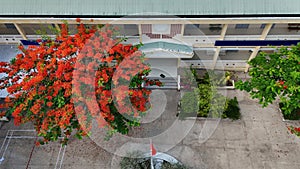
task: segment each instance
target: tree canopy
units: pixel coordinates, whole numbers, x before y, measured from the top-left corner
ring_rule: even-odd
[[[89,27],[83,24],[77,19],[79,23],[75,34],[70,35],[67,24],[62,24],[56,38],[44,37],[38,40],[39,45],[26,47],[21,45],[18,47],[22,53],[18,54],[10,63],[4,62],[0,62],[0,73],[5,73],[8,75],[0,80],[0,89],[7,89],[9,94],[5,104],[9,109],[1,115],[12,116],[16,125],[32,121],[39,136],[45,138],[38,143],[43,143],[56,140],[63,136],[63,143],[66,144],[71,134],[76,131],[75,135],[79,138],[88,135],[92,126],[92,122],[96,121],[99,127],[107,127],[111,134],[115,132],[126,134],[131,126],[139,125],[138,117],[142,116],[149,105],[149,96],[151,91],[145,88],[144,85],[163,85],[157,80],[149,80],[145,77],[150,71],[150,66],[144,63],[145,58],[142,52],[137,49],[142,45],[122,44],[123,39],[117,37],[117,28],[110,25]]]
[[[295,112],[294,110],[300,109],[300,44],[294,46],[286,47],[282,47],[278,48],[276,52],[268,54],[263,52],[261,52],[253,59],[249,62],[250,67],[249,74],[251,78],[245,81],[240,81],[236,83],[236,88],[249,92],[252,97],[259,99],[259,103],[264,107],[272,103],[277,98],[279,98],[282,105],[281,109],[282,109],[284,114],[290,114]]]

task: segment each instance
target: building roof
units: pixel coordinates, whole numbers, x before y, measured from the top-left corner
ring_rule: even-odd
[[[300,0],[84,0],[86,1],[78,0],[22,0],[24,1],[16,0],[1,0],[0,11],[0,15],[5,16],[27,15],[30,16],[69,16],[73,15],[80,16],[116,16],[139,15],[188,15],[186,16],[197,15],[213,16],[218,15],[296,15],[300,14]]]

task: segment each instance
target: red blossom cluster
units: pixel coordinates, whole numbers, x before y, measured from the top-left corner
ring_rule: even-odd
[[[278,85],[284,88],[282,89],[287,89],[288,87],[289,86],[285,85],[285,81],[281,80],[280,80],[276,83],[280,84]]]
[[[128,120],[123,114],[137,116],[147,108],[151,91],[142,87],[142,83],[161,86],[161,82],[157,81],[151,81],[143,77],[149,72],[149,66],[144,63],[144,55],[138,50],[138,46],[128,45],[122,45],[120,39],[115,38],[116,29],[108,24],[100,29],[97,27],[87,28],[82,22],[78,27],[78,32],[74,35],[68,35],[68,24],[62,24],[60,34],[54,39],[46,39],[38,40],[40,46],[18,47],[23,53],[17,55],[10,63],[0,62],[0,73],[8,73],[7,77],[0,79],[0,89],[7,89],[9,95],[6,100],[6,104],[10,107],[6,114],[13,116],[15,125],[19,125],[20,123],[33,122],[39,135],[45,137],[41,143],[56,140],[61,136],[65,137],[64,142],[65,144],[74,129],[77,131],[76,135],[80,137],[87,135],[91,128],[91,123],[92,119],[96,119],[100,127],[107,126],[124,134],[128,133],[128,128],[127,124]],[[130,103],[126,101],[129,97]],[[78,23],[82,20],[77,19]],[[113,89],[118,92],[112,92]]]
[[[300,136],[300,127],[297,127],[289,126],[288,129],[291,133],[292,134],[294,134],[298,136],[299,138]]]

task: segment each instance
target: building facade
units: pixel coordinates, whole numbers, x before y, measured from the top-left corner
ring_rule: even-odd
[[[127,0],[119,1],[115,0],[107,1],[91,0],[83,2],[78,0],[50,1],[43,1],[31,0],[25,1],[11,0],[2,2],[0,9],[0,58],[3,62],[16,54],[15,46],[22,40],[34,40],[40,37],[35,32],[41,29],[51,36],[52,32],[49,27],[59,28],[64,21],[68,22],[72,31],[76,26],[76,18],[80,18],[85,24],[112,24],[119,27],[121,35],[129,39],[124,43],[144,43],[143,50],[147,55],[154,69],[159,69],[159,71],[153,71],[153,76],[157,76],[164,71],[168,76],[177,77],[177,67],[185,67],[192,66],[200,68],[221,69],[247,72],[249,68],[247,62],[256,56],[260,51],[273,52],[276,46],[296,44],[300,38],[300,9],[298,8],[300,1],[294,0],[255,0],[251,1],[241,0],[194,0],[186,1],[180,0],[154,1],[138,0],[133,1]]]

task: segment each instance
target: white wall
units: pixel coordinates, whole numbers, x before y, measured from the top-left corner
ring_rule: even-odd
[[[161,75],[159,74],[163,74],[167,77],[177,77],[177,69],[178,59],[173,59],[167,58],[169,59],[163,59],[151,58],[146,61],[146,62],[151,64],[151,68],[152,70],[149,76],[152,77],[158,77]]]

